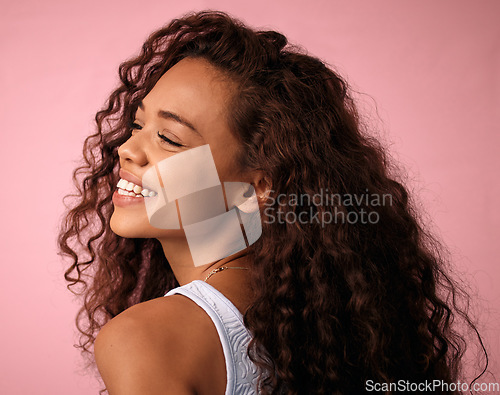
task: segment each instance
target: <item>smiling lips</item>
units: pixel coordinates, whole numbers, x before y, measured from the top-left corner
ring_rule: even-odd
[[[153,197],[157,195],[156,191],[149,190],[133,183],[122,178],[121,178],[117,184],[117,188],[118,188],[117,192],[121,195],[135,197],[139,198],[148,197]]]

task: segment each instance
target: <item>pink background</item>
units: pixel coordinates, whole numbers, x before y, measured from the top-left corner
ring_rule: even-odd
[[[117,82],[118,63],[137,52],[149,33],[183,12],[208,8],[226,10],[255,27],[275,28],[285,33],[289,38],[335,66],[361,93],[361,105],[390,146],[394,157],[404,164],[414,187],[440,235],[450,248],[457,269],[474,294],[474,308],[480,315],[482,332],[489,347],[492,371],[498,375],[500,349],[499,332],[500,216],[497,206],[500,190],[498,181],[500,136],[499,132],[500,84],[500,2],[496,1],[322,1],[176,1],[21,1],[3,2],[0,24],[1,139],[0,152],[3,187],[1,210],[1,270],[0,274],[1,338],[0,394],[97,394],[97,381],[78,372],[80,357],[73,345],[76,338],[73,321],[77,306],[62,280],[63,264],[56,254],[55,235],[62,212],[62,197],[69,192],[71,173],[80,156],[83,140],[93,127],[93,117]]]

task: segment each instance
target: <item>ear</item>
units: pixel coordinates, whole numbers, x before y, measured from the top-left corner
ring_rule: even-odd
[[[272,182],[269,176],[264,173],[264,172],[260,170],[256,170],[252,172],[250,184],[254,187],[259,204],[260,205],[264,204],[268,197],[272,191]]]

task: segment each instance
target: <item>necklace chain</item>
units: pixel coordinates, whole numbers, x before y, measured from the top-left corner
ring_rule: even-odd
[[[213,270],[208,274],[204,280],[205,282],[214,274],[227,269],[240,269],[249,270],[249,268],[243,267],[234,267],[222,266]]]

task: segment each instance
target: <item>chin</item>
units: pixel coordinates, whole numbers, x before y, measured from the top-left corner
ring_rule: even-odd
[[[169,230],[159,229],[151,226],[147,218],[141,218],[121,215],[114,210],[110,220],[110,227],[113,232],[119,236],[126,238],[153,238],[162,239],[176,238],[184,235],[183,230]]]
[[[113,232],[119,236],[126,238],[136,238],[140,237],[137,227],[132,226],[121,218],[117,218],[117,215],[113,214],[110,220],[110,227]]]
[[[128,216],[121,215],[115,210],[112,215],[110,221],[110,227],[113,232],[119,236],[126,238],[148,238],[155,237],[155,233],[159,230],[154,230],[149,223],[146,218],[143,220],[140,218]]]

